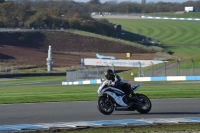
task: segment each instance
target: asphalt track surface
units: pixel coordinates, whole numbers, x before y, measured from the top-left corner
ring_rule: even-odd
[[[68,122],[93,121],[100,120],[111,120],[130,119],[134,119],[157,118],[172,118],[195,117],[200,117],[200,98],[196,98],[188,99],[181,98],[177,99],[151,99],[152,103],[152,110],[147,114],[141,114],[136,111],[116,111],[110,115],[104,115],[99,112],[96,106],[98,101],[93,101],[71,102],[61,102],[39,103],[34,103],[12,104],[0,104],[0,125],[5,125],[28,124],[45,123]]]

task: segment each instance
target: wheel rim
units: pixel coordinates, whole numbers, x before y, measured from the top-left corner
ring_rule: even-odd
[[[108,101],[104,98],[102,98],[99,103],[101,109],[105,111],[105,112],[109,112],[112,111],[112,103],[109,99]]]
[[[139,107],[144,110],[150,109],[149,108],[151,105],[149,99],[148,99],[145,97],[139,97],[139,99],[142,99],[142,102],[139,103]]]

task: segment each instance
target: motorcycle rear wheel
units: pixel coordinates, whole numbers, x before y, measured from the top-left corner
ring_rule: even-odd
[[[137,97],[141,100],[143,101],[139,102],[138,103],[136,109],[139,113],[144,114],[148,113],[151,109],[152,105],[150,99],[145,95],[141,94],[137,94]]]
[[[108,98],[104,96],[100,96],[98,99],[98,103],[97,107],[99,111],[103,114],[108,115],[112,114],[112,113],[114,110],[114,106],[111,100],[111,98]]]

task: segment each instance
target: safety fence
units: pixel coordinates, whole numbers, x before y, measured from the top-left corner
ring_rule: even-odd
[[[159,64],[151,64],[151,66],[145,67],[133,68],[126,69],[130,71],[120,71],[120,69],[119,67],[111,66],[106,67],[96,66],[89,68],[74,70],[67,71],[67,81],[70,82],[86,80],[97,79],[105,78],[104,73],[109,67],[117,73],[122,78],[126,80],[134,79],[134,77],[157,77],[176,76],[196,76],[200,75],[200,72],[199,63],[192,60],[182,60],[184,61],[176,60],[178,61],[169,62],[163,61],[163,63]]]
[[[104,75],[104,71],[105,73],[107,69],[111,69],[114,70],[114,67],[113,66],[107,67],[100,66],[97,66],[89,68],[84,68],[76,70],[73,70],[67,71],[66,77],[67,75],[67,81],[69,82],[83,80],[96,79],[100,79],[105,77]]]
[[[163,63],[157,64],[150,64],[152,65],[147,67],[131,68],[123,69],[122,67],[110,66],[97,66],[77,68],[73,68],[67,69],[63,69],[63,74],[66,70],[66,81],[70,82],[88,80],[105,78],[104,73],[107,69],[111,69],[115,71],[120,77],[126,80],[133,79],[136,77],[155,77],[176,76],[199,76],[200,74],[200,67],[199,69],[200,64],[198,61],[188,60],[178,60],[176,61],[171,61],[167,62],[163,61]],[[4,75],[16,74],[14,75],[25,73],[27,74],[32,73],[36,74],[37,73],[43,73],[47,69],[37,70],[33,69],[33,67],[26,68],[22,68],[15,66],[0,66],[0,75]],[[58,73],[58,71],[54,71],[56,72],[51,72],[54,73]]]
[[[0,66],[0,74],[14,74],[18,73],[18,67],[10,66]]]
[[[170,62],[165,62],[161,64],[155,65],[153,65],[149,67],[144,68],[140,68],[138,73],[138,77],[148,77],[165,76],[196,76],[200,75],[200,73],[199,62],[195,62],[194,60],[182,60],[184,61],[176,60],[178,61]]]

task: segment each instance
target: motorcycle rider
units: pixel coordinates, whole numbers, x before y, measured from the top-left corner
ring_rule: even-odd
[[[127,98],[129,104],[131,104],[132,100],[133,99],[134,99],[135,94],[133,92],[131,88],[131,84],[127,82],[126,82],[123,80],[116,74],[110,69],[109,69],[105,72],[105,76],[108,81],[108,85],[110,86],[110,85],[116,88],[120,89],[125,92],[125,94]]]

